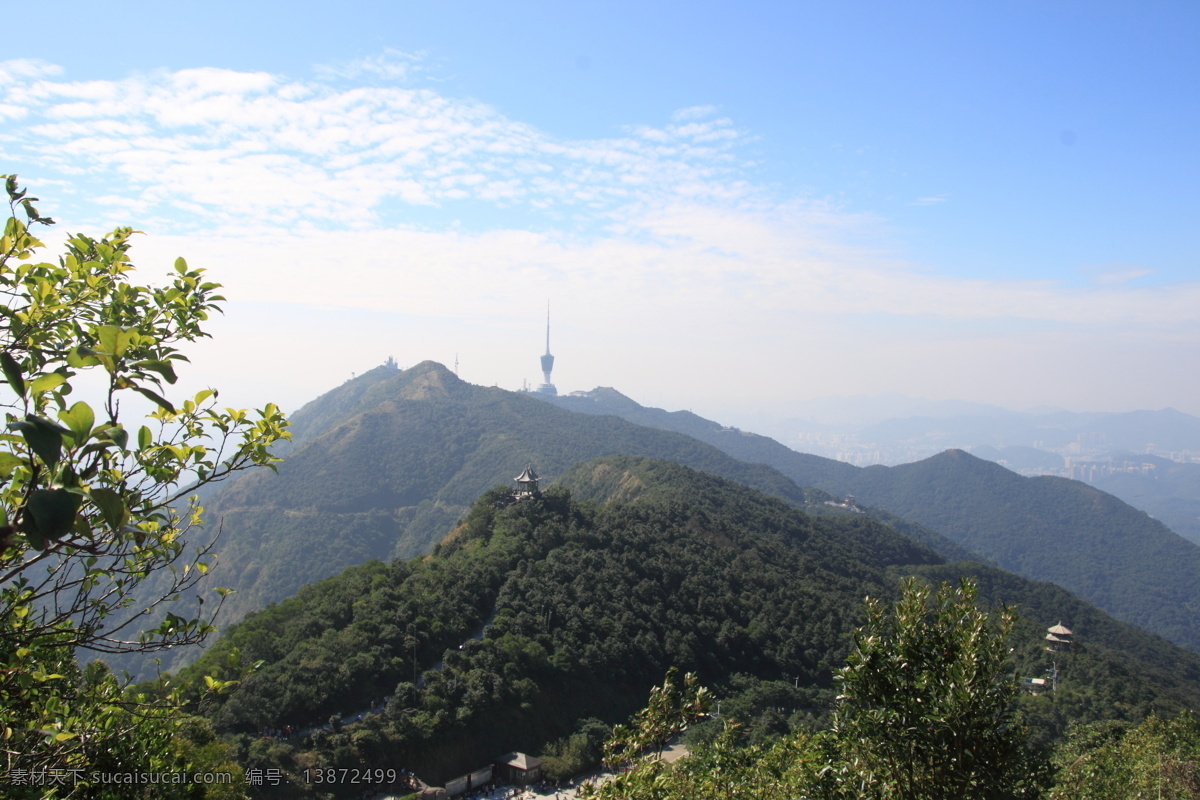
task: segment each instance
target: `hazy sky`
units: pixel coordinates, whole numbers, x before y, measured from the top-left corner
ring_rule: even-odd
[[[880,392],[1092,411],[1167,407],[1200,413],[1200,7],[1194,2],[826,3],[450,2],[433,3],[198,3],[56,3],[6,39],[0,62],[0,171],[19,174],[64,233],[132,225],[146,233],[134,249],[142,280],[157,281],[177,254],[210,271],[230,301],[211,342],[193,349],[188,383],[215,384],[241,406],[274,400],[291,409],[393,355],[401,365],[458,359],[464,380],[509,388],[538,382],[548,300],[559,391],[610,385],[643,402],[737,420],[755,410],[786,414],[789,400]]]

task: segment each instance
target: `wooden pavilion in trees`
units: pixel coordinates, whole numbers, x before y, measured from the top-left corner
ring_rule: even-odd
[[[1069,650],[1073,640],[1073,634],[1071,630],[1062,625],[1061,621],[1056,625],[1048,628],[1048,632],[1045,638],[1047,642],[1047,650],[1054,652],[1065,652]]]

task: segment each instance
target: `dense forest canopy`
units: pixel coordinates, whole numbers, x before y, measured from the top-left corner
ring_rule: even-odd
[[[1021,698],[1037,744],[1055,741],[1072,722],[1113,717],[1138,721],[1150,712],[1200,706],[1200,659],[1110,618],[1059,589],[973,563],[948,564],[934,552],[863,516],[815,517],[738,484],[667,462],[613,457],[576,466],[539,498],[512,503],[509,488],[487,491],[430,557],[350,568],[234,625],[183,678],[263,660],[264,664],[239,690],[207,710],[216,728],[234,736],[238,755],[247,766],[296,771],[305,765],[365,766],[385,761],[406,765],[436,783],[510,750],[545,753],[589,725],[622,721],[670,666],[695,672],[764,736],[823,724],[833,703],[833,673],[850,651],[852,630],[864,621],[863,596],[894,597],[900,576],[914,573],[931,580],[976,575],[983,603],[1020,603],[1013,678],[1044,676],[1051,663],[1041,637],[1064,614],[1084,644],[1060,660],[1058,695]],[[359,716],[363,720],[289,739],[262,738],[263,730],[309,730],[335,715]]]

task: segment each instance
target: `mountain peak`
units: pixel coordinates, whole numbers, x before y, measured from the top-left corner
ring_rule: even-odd
[[[452,392],[466,385],[450,370],[440,363],[433,361],[423,361],[406,371],[406,381],[398,396],[407,400],[427,400],[448,398]]]

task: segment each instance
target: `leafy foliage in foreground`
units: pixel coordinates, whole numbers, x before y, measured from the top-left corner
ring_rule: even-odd
[[[93,775],[109,772],[159,772],[187,766],[185,750],[172,736],[182,725],[177,696],[154,700],[130,694],[103,665],[78,666],[76,650],[109,654],[154,652],[205,638],[220,602],[188,611],[163,606],[180,592],[190,589],[210,565],[211,547],[188,553],[183,535],[200,521],[200,506],[186,499],[192,489],[250,467],[273,464],[270,446],[286,435],[283,415],[270,404],[257,415],[216,405],[216,391],[204,391],[176,406],[162,395],[184,357],[178,347],[204,336],[203,324],[219,304],[218,287],[179,258],[165,287],[131,284],[130,241],[135,231],[123,227],[99,239],[71,234],[56,264],[35,259],[42,244],[30,227],[48,223],[13,176],[3,176],[11,212],[0,240],[0,366],[6,386],[1,402],[8,432],[0,435],[0,784],[13,784],[13,796],[140,797],[141,788],[97,786]],[[121,414],[121,401],[132,393],[152,401],[157,409],[135,429]],[[70,400],[73,387],[91,373],[101,386],[99,405]],[[164,576],[157,593],[145,591],[148,577]],[[204,787],[178,790],[195,797]]]
[[[1054,758],[1060,769],[1055,788],[1049,795],[1052,800],[1132,800],[1136,798],[1155,797],[1167,800],[1192,800],[1200,796],[1200,723],[1194,714],[1185,712],[1171,721],[1153,715],[1135,727],[1116,721],[1090,724],[1074,730]]]
[[[995,796],[996,787],[1018,785],[1017,769],[1022,759],[1022,733],[1015,721],[1017,686],[1009,659],[1008,643],[1015,624],[1015,613],[1003,607],[994,618],[976,608],[977,587],[965,578],[955,587],[943,582],[933,597],[928,587],[908,578],[897,603],[890,610],[875,598],[867,601],[868,622],[855,633],[855,647],[838,677],[842,689],[832,731],[859,795],[919,799],[940,794],[965,798]]]
[[[935,797],[954,797],[969,800],[1026,796],[1036,791],[1015,719],[1017,689],[1010,676],[1008,643],[1015,617],[1005,608],[994,617],[977,609],[975,583],[965,579],[956,587],[944,582],[933,595],[926,585],[908,579],[894,607],[868,598],[866,623],[855,632],[855,646],[837,677],[844,693],[838,697],[832,729],[820,733],[791,735],[769,747],[741,746],[736,725],[727,725],[718,737],[676,769],[666,770],[649,758],[587,795],[600,800],[632,800],[722,796],[744,798],[788,797],[923,800]],[[653,702],[637,716],[644,726],[649,718],[657,728],[669,729],[685,718],[680,709],[657,704]]]
[[[692,756],[668,768],[652,753],[632,761],[632,767],[598,787],[586,786],[580,795],[595,800],[678,800],[719,797],[746,800],[792,797],[828,800],[960,798],[967,800],[1046,797],[1056,800],[1131,800],[1144,797],[1187,799],[1200,798],[1200,722],[1188,711],[1167,722],[1153,714],[1136,727],[1116,720],[1077,726],[1049,757],[1046,748],[1030,750],[1017,723],[1016,687],[1006,674],[1010,667],[1008,644],[1015,619],[1007,608],[991,616],[975,608],[975,582],[964,578],[957,587],[942,582],[931,604],[929,587],[907,580],[900,599],[892,608],[868,599],[868,622],[855,633],[856,646],[838,677],[845,693],[839,697],[833,728],[819,733],[795,732],[766,745],[749,744],[736,723],[727,721],[717,736],[698,746]],[[689,719],[684,706],[661,703],[652,691],[651,703],[635,718],[640,729],[674,730]]]
[[[1194,800],[1200,796],[1200,728],[1194,715],[1186,712],[1169,721],[1152,715],[1136,727],[1122,722],[1095,723],[1074,728],[1069,739],[1054,749],[1052,765],[1036,755],[1014,769],[1017,774],[979,784],[962,793],[950,794],[935,783],[930,793],[908,794],[902,785],[875,774],[863,775],[864,764],[854,762],[837,736],[828,732],[795,732],[763,744],[747,744],[745,732],[734,723],[724,725],[718,736],[671,766],[650,757],[600,787],[585,789],[580,795],[598,800],[692,800],[696,798],[727,798],[731,800],[777,800],[781,798],[808,798],[812,800],[860,800],[864,798],[933,797],[991,798],[1044,797],[1050,800],[1132,800],[1153,797],[1169,800]],[[916,773],[925,765],[913,764]]]

